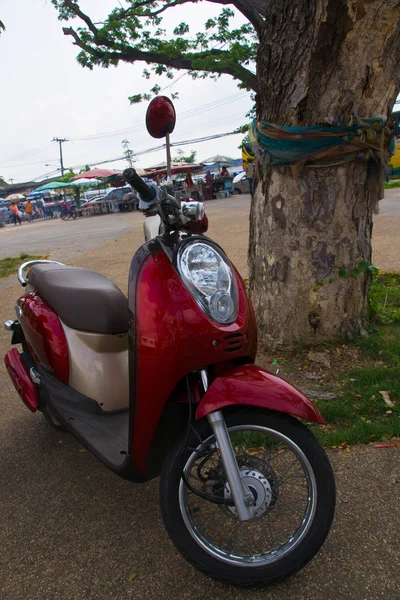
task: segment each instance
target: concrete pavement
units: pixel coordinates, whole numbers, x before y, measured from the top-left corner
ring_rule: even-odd
[[[400,216],[400,188],[393,188],[385,190],[385,196],[379,203],[379,214],[382,216]]]
[[[130,228],[121,214],[103,216],[65,221],[58,219],[39,220],[32,223],[25,222],[21,225],[9,225],[5,228],[0,229],[0,258],[12,256],[18,256],[21,252],[43,255],[50,253],[54,259],[59,258],[67,259],[77,252],[84,252],[120,235]]]

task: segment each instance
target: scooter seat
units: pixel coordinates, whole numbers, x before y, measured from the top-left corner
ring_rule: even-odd
[[[33,286],[42,299],[46,301],[66,325],[74,329],[95,333],[108,334],[124,333],[128,331],[128,307],[127,298],[115,284],[103,275],[92,270],[55,264],[36,264],[31,267],[28,276],[28,283]]]

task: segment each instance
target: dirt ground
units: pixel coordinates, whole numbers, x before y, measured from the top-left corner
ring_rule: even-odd
[[[162,525],[158,505],[158,479],[139,486],[119,479],[87,452],[68,434],[54,430],[38,415],[30,413],[20,401],[1,363],[0,370],[0,600],[207,600],[280,600],[287,597],[296,600],[378,600],[400,600],[400,448],[379,450],[367,445],[350,451],[330,450],[338,488],[338,507],[332,531],[322,550],[310,565],[294,577],[272,589],[243,591],[216,583],[199,574],[182,559],[169,541]],[[130,258],[142,240],[142,217],[136,213],[124,217],[128,231],[94,249],[74,255],[73,264],[101,271],[126,291]],[[248,216],[248,208],[243,203],[231,206],[227,215],[226,205],[209,207],[210,235],[224,247],[243,275],[246,275]],[[379,216],[375,218],[374,239],[374,262],[382,269],[400,270],[398,231],[400,216]],[[15,300],[21,292],[21,286],[9,283],[0,293],[0,322],[12,317]],[[0,352],[3,356],[9,348],[9,334],[2,330],[0,334]],[[65,223],[70,232],[74,236],[74,223]],[[131,572],[136,572],[137,578],[129,582]]]

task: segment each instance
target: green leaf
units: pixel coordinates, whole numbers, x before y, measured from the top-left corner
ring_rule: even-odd
[[[139,103],[141,102],[143,98],[142,99],[142,94],[137,94],[132,96],[131,96],[128,98],[130,102],[130,104],[134,104]]]
[[[371,266],[369,262],[365,260],[361,260],[358,266],[361,271],[366,271]]]
[[[156,1],[130,0],[123,5],[119,2],[101,22],[93,15],[81,15],[79,0],[67,3],[63,0],[51,0],[58,13],[58,18],[63,21],[75,20],[72,28],[65,28],[65,34],[73,36],[75,45],[79,47],[78,61],[81,66],[90,69],[99,66],[106,68],[117,65],[122,61],[130,64],[144,60],[149,66],[144,72],[145,78],[152,71],[157,75],[173,78],[175,69],[181,70],[183,60],[187,70],[193,77],[218,79],[222,74],[227,74],[236,79],[241,89],[256,89],[256,80],[254,69],[258,48],[258,35],[250,22],[236,25],[237,12],[226,6],[216,15],[199,24],[198,31],[189,31],[189,25],[179,19],[181,12],[168,9],[176,4],[170,0]],[[145,94],[135,94],[129,98],[132,104],[145,100],[153,95]],[[163,27],[163,19],[167,14],[168,28]],[[161,8],[163,13],[156,14]],[[178,17],[174,24],[173,17]]]
[[[342,267],[342,268],[339,269],[339,276],[343,278],[347,277],[347,273],[346,269]]]
[[[137,575],[135,572],[132,572],[129,576],[129,581],[132,581],[136,579]]]

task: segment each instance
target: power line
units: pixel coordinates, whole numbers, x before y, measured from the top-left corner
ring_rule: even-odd
[[[176,147],[200,143],[234,135],[241,135],[234,131],[216,134],[208,136],[175,142],[171,143],[171,147]],[[94,161],[86,161],[79,164],[75,164],[69,168],[76,169],[88,165],[90,166],[107,164],[124,160],[127,158],[123,155],[116,157]],[[135,156],[141,156],[165,149],[166,145],[162,144],[141,151],[135,152]],[[44,177],[50,177],[57,174],[57,170],[53,172],[31,178],[31,181],[40,180]]]
[[[239,92],[234,94],[206,104],[190,109],[179,114],[179,121],[220,107],[245,97],[249,95],[249,92]],[[72,142],[85,141],[93,139],[99,139],[107,137],[111,137],[131,132],[145,131],[146,129],[145,124],[111,131],[99,133],[86,136],[82,136],[78,138],[71,138],[68,140]]]
[[[19,153],[8,158],[7,160],[11,161],[18,160],[22,160],[32,155],[37,154],[41,152],[46,148],[52,145],[52,142],[50,142],[29,150]]]
[[[24,163],[16,165],[0,165],[0,167],[1,169],[6,168],[16,168],[34,165],[39,164],[43,164],[44,161],[49,160],[55,160],[52,158],[50,159],[42,159],[42,160],[29,163]]]
[[[77,138],[67,139],[54,138],[52,142],[48,143],[42,145],[22,153],[15,155],[7,160],[22,160],[27,157],[41,152],[46,148],[58,142],[60,146],[60,164],[62,161],[62,151],[61,144],[65,141],[79,142],[80,141],[86,141],[116,136],[130,132],[146,131],[145,125],[140,125],[132,127],[120,129],[109,132],[105,132]],[[187,110],[179,114],[179,121],[213,110],[245,97],[250,93],[239,92],[223,98]],[[4,165],[0,168],[16,168],[36,164],[40,164],[44,161],[39,161],[36,163],[28,163],[17,165]],[[185,74],[177,78],[176,82],[185,75]],[[221,123],[221,119],[214,123]],[[208,125],[213,124],[208,122]],[[64,169],[62,163],[62,170]]]
[[[239,135],[234,131],[232,132],[227,132],[188,140],[184,140],[177,142],[171,143],[171,147],[176,147],[199,143],[212,140],[234,135]],[[95,161],[86,162],[89,166],[105,164],[127,159],[124,155],[120,155],[122,156]],[[141,156],[161,150],[167,146],[164,143],[155,147],[152,147],[141,151],[135,152],[134,156]],[[74,165],[69,168],[75,169],[80,167],[84,165],[84,163]]]

